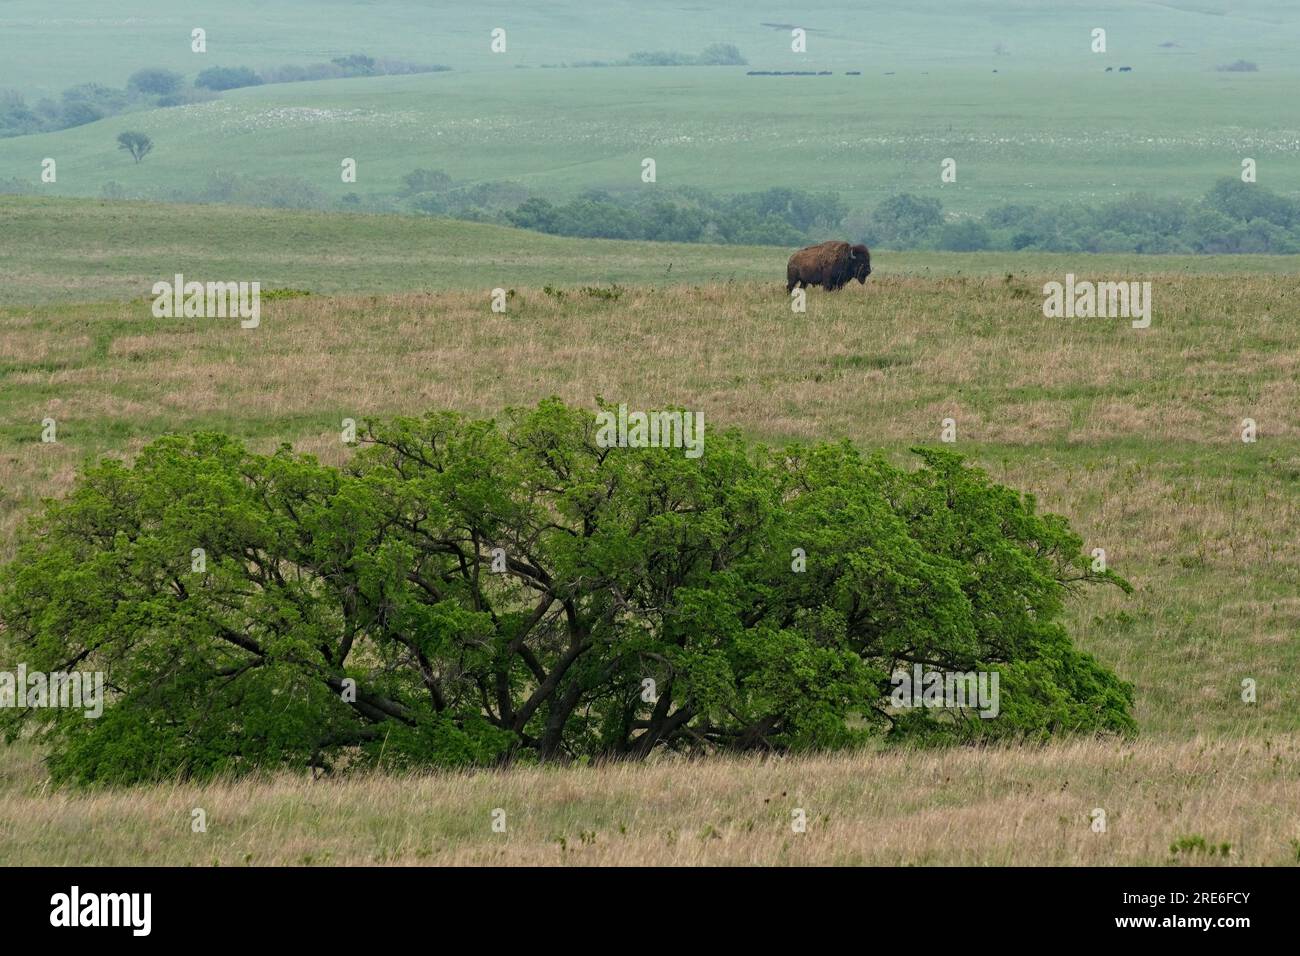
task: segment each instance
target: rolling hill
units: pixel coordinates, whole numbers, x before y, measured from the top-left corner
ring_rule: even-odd
[[[132,19],[129,2],[108,19],[75,2],[58,18],[37,16],[35,4],[10,0],[0,15],[0,88],[43,76],[33,97],[82,80],[121,86],[126,67],[167,66],[190,77],[211,64],[265,66],[358,52],[449,63],[454,72],[280,84],[229,91],[213,102],[123,114],[59,132],[0,139],[0,180],[52,194],[191,201],[218,174],[280,183],[284,201],[293,204],[291,179],[341,204],[349,194],[373,203],[395,194],[405,174],[419,167],[444,171],[459,183],[511,182],[548,197],[686,187],[733,193],[778,186],[838,192],[856,213],[904,190],[940,199],[952,213],[981,211],[1003,203],[1100,202],[1138,193],[1197,198],[1219,177],[1236,175],[1245,156],[1259,162],[1261,184],[1286,195],[1300,194],[1300,132],[1290,108],[1299,73],[1288,51],[1300,44],[1300,15],[1283,3],[1256,4],[1250,17],[1202,4],[1117,3],[1101,14],[1075,12],[1068,3],[979,2],[953,9],[928,2],[885,6],[863,24],[837,24],[840,8],[827,3],[805,8],[810,52],[791,54],[786,18],[727,3],[675,12],[622,2],[591,14],[572,4],[547,5],[545,13],[505,4],[450,23],[404,0],[358,5],[340,0],[280,33],[267,26],[265,6],[240,1],[209,17],[181,3],[165,21]],[[544,67],[587,59],[613,61],[644,48],[694,53],[713,41],[735,43],[750,67]],[[156,149],[139,166],[115,146],[117,134],[129,128],[150,134]],[[175,50],[171,56],[131,56],[106,41],[114,30],[144,32],[124,49]],[[491,54],[486,34],[497,21],[517,25],[507,54]],[[189,53],[188,23],[211,22],[210,53]],[[828,76],[747,77],[748,69],[830,71]],[[1090,52],[1090,33],[1099,14],[1109,34],[1106,54]],[[1258,72],[1218,72],[1245,52],[1260,63]],[[641,183],[641,160],[656,159],[658,184]],[[57,183],[39,182],[44,158],[58,161]],[[358,161],[357,183],[342,182],[342,159]],[[956,160],[957,181],[940,182],[940,162]],[[56,63],[37,67],[32,58],[58,45]],[[302,12],[295,0],[271,16]],[[158,34],[175,30],[171,46]]]

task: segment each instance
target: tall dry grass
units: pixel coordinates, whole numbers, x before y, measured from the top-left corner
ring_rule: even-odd
[[[956,419],[959,451],[1061,514],[1137,588],[1131,597],[1112,591],[1079,596],[1068,621],[1076,641],[1134,684],[1143,739],[1131,746],[1077,742],[1024,750],[821,757],[761,764],[733,761],[308,783],[288,778],[86,795],[41,791],[43,774],[23,749],[0,754],[0,859],[35,862],[576,862],[1167,863],[1170,841],[1197,835],[1233,846],[1227,862],[1293,863],[1297,821],[1296,746],[1300,729],[1300,435],[1299,279],[1286,276],[1155,276],[1153,327],[1139,332],[1122,320],[1045,320],[1040,278],[898,277],[885,274],[835,295],[812,291],[807,315],[793,315],[781,284],[739,283],[625,288],[617,300],[519,287],[505,316],[491,313],[487,291],[268,301],[259,330],[240,330],[236,321],[152,319],[147,301],[0,311],[0,353],[8,370],[0,397],[0,552],[11,553],[15,524],[45,496],[66,492],[86,455],[130,455],[161,432],[202,427],[230,431],[267,450],[283,439],[334,463],[348,456],[337,435],[342,421],[447,407],[485,415],[554,394],[581,405],[600,397],[646,409],[672,404],[704,411],[709,428],[733,426],[771,442],[846,437],[901,459],[910,444],[937,444],[941,419]],[[791,834],[787,815],[798,804],[810,811],[808,833]],[[59,421],[59,444],[38,443],[41,418]],[[1095,806],[1108,811],[1108,833],[1092,834],[1087,816]],[[209,833],[190,834],[190,809],[208,809]],[[507,809],[508,833],[491,834],[489,812]],[[1259,442],[1240,442],[1241,420],[1258,421]],[[1242,680],[1257,682],[1256,703],[1241,700]]]
[[[1295,864],[1300,858],[1300,737],[1123,744],[1078,741],[1037,748],[874,753],[764,760],[734,759],[568,768],[517,768],[507,772],[315,780],[284,775],[199,786],[180,784],[89,794],[48,792],[33,784],[0,792],[0,858],[12,865],[444,865],[459,864],[590,865],[1032,865]],[[1174,852],[1171,844],[1198,836],[1219,852]],[[205,813],[206,832],[193,832],[194,810]],[[504,811],[505,832],[492,829],[495,810]],[[795,810],[803,810],[807,830],[795,833]],[[1095,830],[1098,809],[1105,812],[1105,832]]]

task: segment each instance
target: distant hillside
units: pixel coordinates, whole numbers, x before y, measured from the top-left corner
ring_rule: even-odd
[[[1009,64],[1049,71],[1067,70],[1086,55],[1089,29],[1107,27],[1112,50],[1126,62],[1145,65],[1160,59],[1185,72],[1245,57],[1274,67],[1291,60],[1300,40],[1300,10],[1292,0],[1115,0],[1099,5],[1082,5],[1076,0],[882,0],[863,6],[832,0],[805,0],[798,4],[755,5],[744,0],[719,0],[689,5],[620,0],[552,0],[540,5],[507,0],[477,0],[472,4],[431,4],[426,0],[238,0],[117,0],[109,5],[100,0],[6,0],[0,7],[0,87],[19,86],[27,92],[47,95],[78,82],[120,84],[136,69],[155,66],[191,73],[208,66],[263,66],[288,62],[306,63],[363,50],[374,54],[445,63],[460,71],[508,70],[549,64],[620,60],[640,51],[696,53],[711,43],[734,43],[756,69],[928,70],[936,65]],[[201,57],[190,52],[189,37],[194,26],[207,29],[210,49]],[[802,57],[790,51],[790,26],[806,28],[809,52]],[[488,33],[498,26],[508,31],[508,51],[493,55]]]
[[[460,185],[488,184],[557,200],[594,188],[624,195],[693,187],[728,194],[780,187],[836,192],[857,216],[898,192],[936,198],[953,214],[978,213],[1003,203],[1101,203],[1137,193],[1197,199],[1220,177],[1237,175],[1244,156],[1258,160],[1260,184],[1288,196],[1300,195],[1300,123],[1294,116],[1300,7],[1260,0],[1231,15],[1123,1],[1094,14],[1062,1],[877,4],[857,22],[846,22],[841,5],[817,2],[798,14],[808,31],[808,53],[793,54],[785,21],[729,1],[683,12],[619,1],[591,14],[570,0],[535,8],[513,3],[439,20],[405,0],[327,4],[328,14],[277,25],[276,15],[303,7],[298,0],[267,7],[236,0],[209,16],[189,0],[166,6],[165,17],[145,0],[132,0],[133,13],[154,12],[131,28],[149,39],[119,48],[112,27],[54,26],[32,0],[11,0],[0,6],[0,89],[18,87],[32,106],[80,81],[120,86],[134,69],[163,66],[192,78],[208,66],[265,67],[356,52],[448,63],[453,72],[318,81],[229,90],[212,102],[118,115],[63,131],[0,140],[0,192],[33,187],[46,194],[191,202],[230,176],[259,183],[260,204],[378,209],[401,188],[402,178],[419,167],[444,173]],[[620,59],[642,50],[695,53],[714,41],[735,44],[750,66],[543,68],[543,64]],[[137,166],[115,141],[125,130],[140,130],[154,139],[154,150]],[[189,53],[188,30],[200,21],[209,24],[209,54]],[[491,54],[488,32],[500,22],[509,32],[508,52]],[[749,70],[829,70],[826,76],[746,76]],[[79,0],[66,5],[94,23],[112,19]],[[1090,52],[1090,31],[1107,28],[1107,53]],[[40,183],[41,162],[57,160],[58,182]],[[357,160],[356,182],[345,182],[339,171],[345,157]],[[1240,58],[1258,64],[1258,72],[1219,72]],[[656,183],[641,181],[646,157],[657,161]],[[940,181],[941,162],[955,161],[956,181]],[[48,62],[33,62],[32,51],[55,47]]]

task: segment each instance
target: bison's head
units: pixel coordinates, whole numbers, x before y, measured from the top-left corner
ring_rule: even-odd
[[[851,247],[850,252],[852,272],[852,277],[857,279],[860,283],[864,284],[866,279],[871,273],[870,254],[867,245],[858,244]]]

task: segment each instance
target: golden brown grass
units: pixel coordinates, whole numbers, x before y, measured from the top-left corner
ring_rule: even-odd
[[[85,794],[49,792],[31,783],[0,792],[0,855],[8,864],[183,865],[389,864],[662,865],[728,864],[1021,865],[1296,864],[1300,831],[1300,737],[1122,744],[1078,741],[1037,748],[870,753],[766,760],[734,759],[567,768],[518,768],[505,772],[315,780],[284,775],[199,786],[182,784]],[[1172,853],[1171,843],[1198,836],[1214,847],[1229,844],[1226,855]],[[207,832],[192,830],[193,810],[205,811]],[[505,810],[505,833],[492,831],[493,810]],[[793,832],[796,809],[806,813],[806,833]],[[1092,828],[1096,809],[1105,812],[1105,833]]]
[[[263,450],[284,439],[333,463],[346,460],[340,421],[450,407],[485,415],[554,394],[587,406],[598,396],[645,410],[671,404],[704,411],[709,428],[734,426],[770,442],[846,437],[901,459],[910,444],[937,444],[941,419],[957,419],[958,450],[1062,515],[1138,590],[1083,593],[1071,605],[1069,626],[1077,641],[1136,686],[1139,744],[1065,743],[1041,750],[839,756],[762,764],[730,762],[308,783],[289,779],[86,795],[40,793],[42,774],[17,750],[0,761],[17,778],[0,802],[0,856],[51,862],[597,862],[1162,863],[1182,835],[1233,844],[1229,862],[1288,863],[1297,825],[1296,751],[1300,722],[1300,319],[1295,306],[1300,280],[1284,276],[1155,276],[1153,327],[1139,332],[1120,319],[1048,320],[1041,315],[1043,281],[1061,276],[981,278],[879,276],[835,295],[812,291],[806,316],[792,314],[782,285],[758,282],[628,288],[612,302],[567,287],[562,298],[519,286],[506,316],[490,313],[488,290],[268,301],[258,330],[241,330],[234,320],[154,320],[147,301],[0,310],[0,489],[0,553],[11,553],[15,523],[43,496],[66,492],[86,455],[127,455],[164,431],[204,427],[236,433]],[[809,833],[791,834],[787,818],[796,798],[809,809]],[[1086,814],[1099,805],[1110,814],[1109,833],[1093,835]],[[189,834],[189,809],[208,809],[209,834]],[[38,443],[41,418],[59,421],[59,444]],[[510,832],[492,835],[488,812],[507,808]],[[1241,419],[1259,422],[1259,442],[1240,442]],[[1257,703],[1240,700],[1244,678],[1258,682]]]
[[[361,416],[448,406],[485,414],[551,394],[588,405],[597,393],[646,407],[675,403],[703,409],[711,420],[771,438],[848,437],[872,444],[936,442],[941,417],[955,417],[961,441],[1019,445],[1165,440],[1233,447],[1242,417],[1253,416],[1269,439],[1297,436],[1293,411],[1300,396],[1300,323],[1291,305],[1300,283],[1286,276],[1156,278],[1153,328],[1138,332],[1119,319],[1044,319],[1040,280],[881,278],[834,295],[812,292],[807,315],[792,315],[780,285],[753,283],[627,289],[616,302],[594,300],[571,288],[559,302],[536,289],[520,289],[506,316],[488,311],[488,291],[293,299],[266,303],[261,329],[242,331],[234,320],[154,320],[146,300],[95,306],[12,309],[0,314],[0,348],[19,391],[4,409],[10,427],[58,411],[71,427],[104,416],[124,419],[142,430],[195,421],[236,425],[250,419],[319,421],[322,435],[333,432],[335,412]]]

